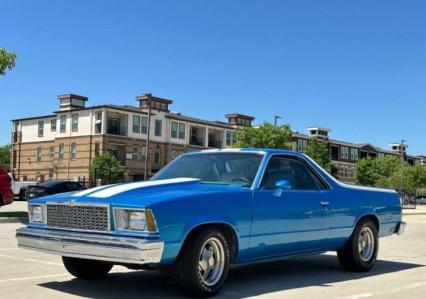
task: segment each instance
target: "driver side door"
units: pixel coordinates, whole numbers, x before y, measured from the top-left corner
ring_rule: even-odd
[[[307,252],[320,251],[325,248],[330,226],[330,222],[327,198],[329,194],[329,190],[315,173],[313,169],[309,168],[307,162],[298,157],[290,156],[272,156],[269,160],[259,187],[253,191],[253,213],[250,243],[250,251],[254,260],[260,257],[269,258]]]

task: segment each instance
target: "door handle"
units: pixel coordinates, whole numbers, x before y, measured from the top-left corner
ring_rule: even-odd
[[[330,203],[327,201],[321,201],[320,203],[321,207],[328,207]]]

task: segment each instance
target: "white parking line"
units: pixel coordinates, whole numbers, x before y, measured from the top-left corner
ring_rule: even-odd
[[[62,263],[58,263],[41,260],[37,259],[27,258],[21,258],[13,256],[2,254],[0,254],[0,257],[9,259],[16,260],[32,262],[45,264],[57,266],[63,266],[63,264]]]
[[[17,247],[12,247],[10,248],[0,248],[0,251],[3,251],[14,250],[21,249]]]
[[[1,280],[0,279],[0,283],[14,282],[17,281],[34,280],[49,278],[64,276],[68,276],[70,274],[64,273],[60,274],[46,275],[40,276],[24,277],[7,279]]]

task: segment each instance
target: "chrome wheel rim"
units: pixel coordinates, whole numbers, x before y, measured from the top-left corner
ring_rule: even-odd
[[[358,240],[358,250],[361,258],[364,262],[368,262],[372,257],[374,253],[375,247],[375,240],[373,232],[370,227],[365,227],[361,229]]]
[[[201,251],[199,258],[198,272],[204,284],[208,286],[212,286],[216,284],[220,279],[224,270],[225,262],[225,251],[222,243],[217,237],[212,237],[207,240],[204,244]]]

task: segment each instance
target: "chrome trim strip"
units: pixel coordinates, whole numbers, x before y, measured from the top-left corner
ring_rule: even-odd
[[[16,231],[16,235],[18,242],[18,247],[31,250],[38,251],[64,256],[106,261],[114,263],[140,264],[155,263],[160,262],[164,247],[164,243],[158,238],[142,238],[115,236],[109,236],[94,234],[67,232],[44,229],[27,228],[21,228]]]

